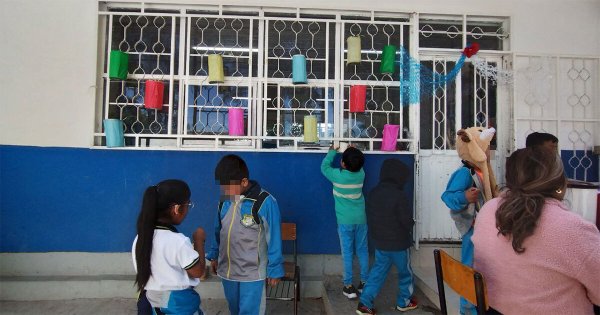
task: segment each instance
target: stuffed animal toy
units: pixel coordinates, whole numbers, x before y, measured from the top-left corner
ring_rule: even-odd
[[[446,189],[442,194],[441,199],[450,210],[450,215],[462,237],[461,262],[468,266],[472,266],[474,254],[474,246],[470,239],[474,231],[473,226],[477,213],[484,203],[497,195],[497,187],[495,178],[486,154],[489,149],[490,143],[495,133],[494,128],[473,127],[459,130],[456,139],[456,148],[459,156],[463,161],[463,165],[453,172],[448,181]],[[461,314],[476,313],[474,306],[461,297],[460,308]],[[476,201],[473,200],[475,189],[477,189]]]
[[[489,149],[490,143],[495,133],[495,129],[493,128],[486,129],[481,127],[469,127],[471,128],[461,129],[457,132],[456,147],[458,154],[461,159],[470,163],[481,171],[483,175],[483,183],[485,200],[489,200],[498,195],[498,190],[495,177],[493,171],[486,155],[486,151]]]

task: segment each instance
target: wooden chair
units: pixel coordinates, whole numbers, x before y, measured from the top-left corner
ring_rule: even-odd
[[[284,268],[285,274],[278,285],[274,287],[268,287],[266,298],[269,299],[290,301],[294,301],[294,315],[298,314],[298,305],[300,298],[300,269],[297,263],[297,244],[296,223],[282,223],[281,228],[281,233],[282,241],[288,241],[293,243],[293,261],[288,261],[284,262]]]
[[[444,251],[439,249],[435,249],[434,253],[438,290],[441,310],[442,314],[448,314],[447,310],[445,294],[444,282],[459,295],[477,307],[477,313],[481,315],[485,314],[489,307],[487,301],[487,294],[485,282],[483,276],[472,268],[465,265],[453,258]]]

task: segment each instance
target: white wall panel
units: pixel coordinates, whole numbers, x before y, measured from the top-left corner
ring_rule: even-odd
[[[438,154],[421,156],[419,168],[420,176],[420,187],[417,188],[417,202],[420,206],[417,212],[417,221],[420,240],[456,240],[460,239],[460,234],[456,228],[449,214],[449,210],[441,200],[441,196],[445,189],[450,176],[456,169],[462,165],[458,156],[455,152],[450,152],[446,154]]]
[[[87,147],[91,145],[95,104],[98,33],[98,0],[65,0],[47,1],[25,0],[2,0],[0,4],[0,40],[2,46],[0,56],[0,144],[47,146]],[[600,1],[587,0],[551,1],[528,0],[524,1],[454,1],[450,2],[411,0],[407,1],[379,0],[376,7],[362,1],[355,0],[323,2],[319,0],[305,0],[300,5],[305,8],[312,8],[354,10],[368,10],[449,14],[465,14],[507,16],[511,19],[510,31],[512,50],[517,52],[584,55],[600,55]],[[296,1],[257,0],[253,1],[237,0],[214,1],[203,1],[210,4],[275,7],[293,7],[300,4]],[[184,0],[161,0],[162,3],[198,5],[198,1]],[[156,1],[144,1],[149,6]]]

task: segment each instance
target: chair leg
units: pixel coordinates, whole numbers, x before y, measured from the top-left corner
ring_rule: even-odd
[[[477,313],[481,315],[485,315],[487,306],[485,304],[485,295],[483,283],[483,278],[481,274],[477,272],[475,272],[474,277],[475,288],[476,292],[477,306]]]
[[[438,288],[438,292],[440,305],[440,309],[442,314],[446,315],[448,314],[447,309],[445,295],[445,290],[443,282],[443,274],[441,264],[440,250],[436,249],[434,251],[435,266]]]
[[[295,272],[295,279],[294,306],[294,315],[297,315],[298,311],[298,306],[300,298],[300,284],[301,286],[300,277],[300,272],[299,267],[296,267]]]
[[[298,292],[298,286],[299,285],[295,284],[294,303],[294,315],[297,315],[298,311],[298,297],[299,299]]]

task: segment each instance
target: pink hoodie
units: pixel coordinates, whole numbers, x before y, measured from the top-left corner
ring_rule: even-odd
[[[501,199],[496,198],[486,202],[476,219],[472,241],[474,245],[474,268],[483,274],[487,284],[488,299],[490,306],[504,314],[593,314],[592,303],[600,305],[600,233],[596,227],[568,209],[565,205],[554,199],[547,199],[546,203],[533,235],[526,239],[523,244],[525,252],[521,254],[514,253],[510,240],[499,234],[495,224],[495,214]]]

